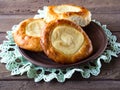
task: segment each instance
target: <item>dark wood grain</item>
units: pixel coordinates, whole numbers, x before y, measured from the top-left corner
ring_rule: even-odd
[[[39,8],[43,8],[41,7],[49,5],[64,4],[74,4],[83,6],[88,8],[94,13],[120,13],[120,4],[119,0],[103,0],[105,1],[97,0],[68,0],[70,1],[66,0],[10,0],[12,1],[6,0],[0,0],[0,14],[32,14],[36,13],[36,12]]]
[[[0,44],[2,44],[4,40],[8,40],[4,37],[7,35],[5,32],[0,32]]]
[[[53,82],[48,83],[42,82],[38,83],[34,83],[34,82],[30,80],[31,81],[27,80],[29,81],[0,81],[0,90],[19,90],[17,89],[22,90],[61,90],[62,87],[62,90],[119,90],[119,88],[120,82],[118,81],[113,81],[115,80],[109,81],[111,80],[103,81],[93,81],[95,80],[91,81],[68,81],[65,83],[57,83],[53,81]]]

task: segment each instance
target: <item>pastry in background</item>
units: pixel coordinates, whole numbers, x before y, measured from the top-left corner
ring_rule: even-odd
[[[84,7],[72,5],[64,4],[62,5],[50,6],[46,7],[45,12],[46,14],[44,18],[46,22],[49,22],[53,20],[62,19],[67,19],[74,22],[75,23],[83,27],[87,26],[91,21],[91,12],[87,9]]]
[[[65,64],[67,64],[74,63],[86,58],[91,55],[91,54],[93,50],[92,44],[91,41],[87,35],[79,25],[77,25],[74,23],[68,20],[62,19],[58,20],[56,20],[52,21],[47,24],[46,25],[43,31],[41,39],[41,45],[46,55],[54,61],[58,63]]]
[[[44,27],[46,23],[45,22],[43,19],[34,19],[30,18],[32,19],[27,19],[21,22],[17,28],[18,29],[13,32],[13,37],[16,44],[20,47],[27,50],[38,52],[42,51],[42,48],[40,44],[40,39],[43,27]]]

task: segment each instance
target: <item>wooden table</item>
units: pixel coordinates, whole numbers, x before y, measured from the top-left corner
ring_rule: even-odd
[[[118,37],[118,42],[120,42],[120,0],[0,0],[0,44],[5,40],[6,32],[7,31],[11,29],[11,28],[14,24],[18,24],[21,21],[27,18],[33,17],[37,12],[38,9],[41,8],[46,5],[60,4],[67,3],[81,5],[87,7],[92,13],[92,18],[97,20],[101,22],[103,24],[107,24],[109,29],[113,32],[112,33]],[[38,83],[36,83],[32,80],[34,79],[29,79],[25,76],[27,75],[21,76],[11,76],[9,71],[6,70],[4,64],[0,64],[0,90],[61,90],[62,87],[62,90],[91,90],[95,89],[100,90],[120,90],[120,54],[118,58],[113,58],[113,60],[108,64],[103,63],[102,65],[101,72],[99,75],[100,76],[92,76],[91,78],[87,79],[83,79],[80,74],[76,72],[71,79],[68,80],[64,83],[59,83],[55,80],[54,80],[51,82],[47,83],[43,81]]]

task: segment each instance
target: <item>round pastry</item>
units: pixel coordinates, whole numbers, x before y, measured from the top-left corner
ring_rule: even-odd
[[[49,22],[56,19],[66,19],[70,20],[79,25],[83,27],[84,27],[90,23],[91,19],[91,12],[85,8],[83,7],[71,5],[63,4],[65,5],[52,6],[48,6],[46,9],[46,14],[44,20],[45,18],[46,22]]]
[[[93,50],[92,44],[91,41],[87,35],[80,26],[79,26],[72,22],[68,20],[62,19],[58,20],[52,21],[47,24],[46,25],[44,28],[43,33],[41,39],[41,45],[43,49],[43,50],[47,56],[56,62],[60,63],[65,64],[75,63],[76,62],[84,59],[91,55],[91,54]]]
[[[32,19],[27,19],[21,22],[18,27],[13,33],[14,40],[17,45],[22,48],[28,50],[37,52],[42,51],[42,49],[40,43],[40,39],[42,31],[42,29],[45,25],[45,21],[42,19],[34,19],[30,18]]]

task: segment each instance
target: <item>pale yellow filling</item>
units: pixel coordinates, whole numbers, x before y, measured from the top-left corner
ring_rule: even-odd
[[[43,27],[45,23],[41,20],[35,20],[37,21],[33,21],[29,23],[26,27],[26,33],[29,37],[30,36],[40,37],[42,32],[42,27]]]
[[[84,41],[84,37],[82,33],[76,30],[75,28],[66,26],[60,26],[56,27],[53,31],[51,35],[51,40],[53,47],[63,53],[68,55],[73,54],[79,50]]]
[[[71,12],[77,12],[81,11],[81,9],[77,7],[73,6],[63,5],[59,6],[56,6],[54,9],[55,12],[58,13]]]

